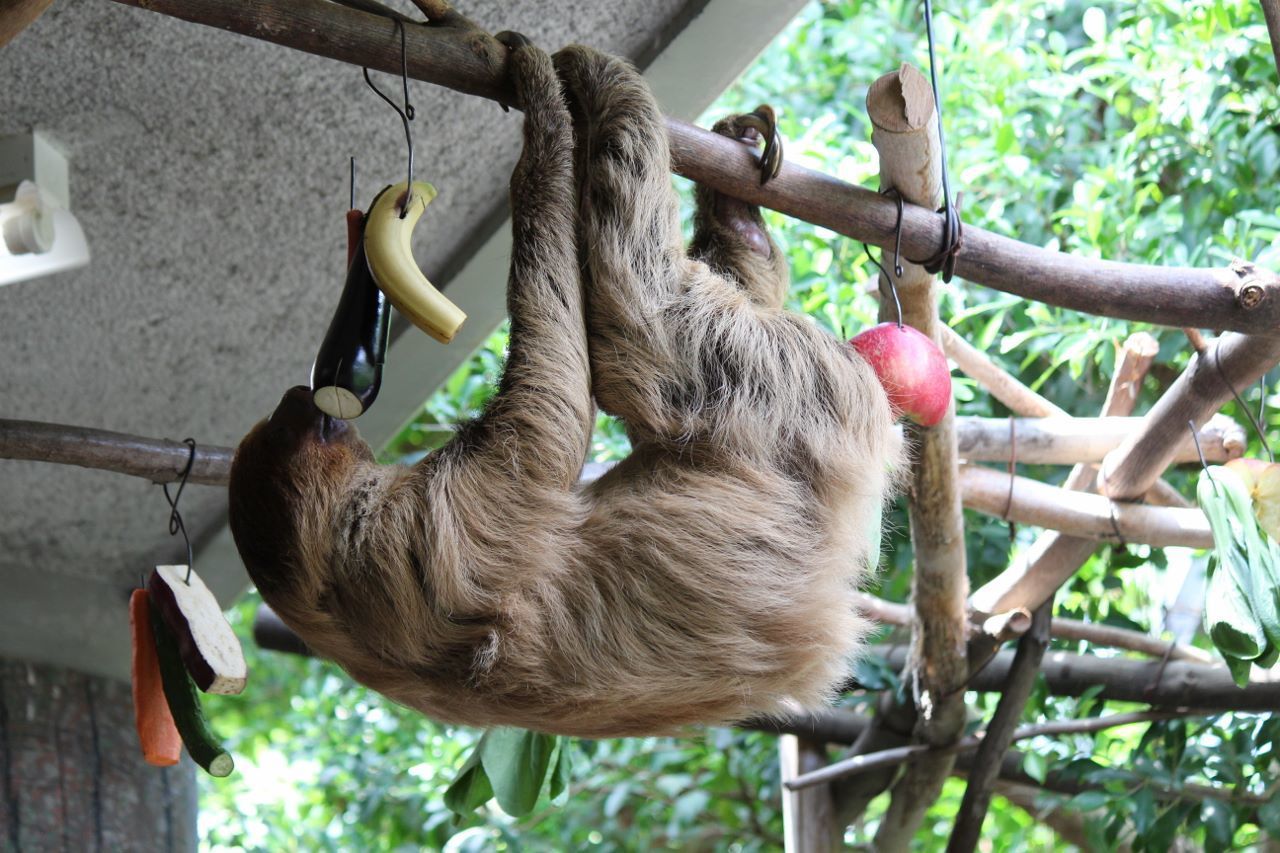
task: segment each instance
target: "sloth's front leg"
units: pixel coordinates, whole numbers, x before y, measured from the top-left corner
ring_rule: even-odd
[[[486,474],[518,478],[517,487],[540,486],[567,491],[574,487],[586,455],[594,419],[576,239],[576,200],[573,183],[573,141],[570,115],[550,57],[518,34],[504,33],[498,37],[512,48],[509,64],[519,104],[524,113],[524,147],[511,179],[513,245],[508,288],[508,307],[511,325],[508,361],[496,396],[480,419],[461,430],[456,441],[442,453],[441,469],[463,465],[459,482],[473,484]]]
[[[689,249],[690,256],[704,262],[748,293],[758,306],[779,311],[785,300],[789,283],[789,273],[784,256],[770,236],[758,207],[699,184],[695,192],[696,210],[694,236]],[[712,126],[712,131],[751,146],[763,145],[760,161],[760,180],[762,184],[776,176],[782,167],[782,146],[773,109],[762,104],[754,112],[726,117]]]

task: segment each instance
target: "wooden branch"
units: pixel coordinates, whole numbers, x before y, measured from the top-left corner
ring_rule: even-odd
[[[955,420],[959,455],[969,461],[1009,462],[1014,454],[1018,463],[1040,465],[1070,465],[1103,461],[1105,456],[1143,427],[1144,419],[1128,417],[1075,418],[1069,416],[1048,418],[1014,418],[1012,426],[1007,418],[960,417]],[[1225,415],[1214,415],[1197,432],[1208,461],[1219,462],[1239,457],[1247,447],[1247,437],[1243,427]],[[1181,463],[1199,463],[1194,447],[1189,439],[1185,446],[1179,445],[1174,461]]]
[[[813,739],[820,740],[826,735],[825,743],[850,744],[872,728],[873,722],[869,717],[851,712],[834,710],[817,715],[803,715],[780,724],[757,720],[744,723],[737,727],[772,733],[811,731],[815,733]],[[1184,781],[1174,788],[1158,784],[1139,774],[1112,767],[1108,773],[1127,786],[1142,785],[1150,789],[1159,801],[1196,801],[1212,800],[1257,806],[1268,802],[1269,796],[1237,792],[1230,789]],[[999,779],[1069,797],[1091,790],[1099,790],[1102,786],[1083,782],[1074,776],[1051,770],[1043,781],[1034,779],[1024,772],[1025,755],[1015,750],[1010,750],[1001,761]],[[970,772],[973,760],[971,754],[961,753],[957,757],[953,775],[964,776]],[[840,714],[840,722],[829,727],[824,719],[831,713]],[[841,781],[849,784],[870,774],[861,774]]]
[[[179,480],[189,458],[189,448],[180,441],[150,438],[102,430],[28,421],[0,419],[0,458],[58,463],[109,471],[144,478],[156,483],[175,482]],[[225,485],[228,479],[233,450],[225,447],[197,444],[189,482],[211,485]]]
[[[1280,337],[1280,277],[1238,260],[1227,269],[1167,268],[1080,258],[1021,243],[968,225],[956,265],[958,276],[1037,301],[1100,315],[1173,326],[1213,327]],[[882,247],[893,247],[897,205],[880,194],[789,163],[778,177],[761,187],[756,151],[734,141],[669,118],[668,127],[675,172],[717,190]],[[318,0],[119,0],[123,3],[357,65],[399,74],[399,40],[393,20]],[[515,101],[505,73],[505,53],[492,38],[464,27],[407,26],[410,77],[509,104]],[[908,204],[903,216],[902,251],[909,258],[932,256],[941,242],[941,219],[932,210]]]
[[[0,418],[0,458],[68,464],[142,477],[157,482],[176,482],[186,461],[187,448],[179,442],[75,426]],[[1065,464],[1078,461],[1101,460],[1109,450],[1119,445],[1127,435],[1141,427],[1142,419],[1053,418],[1020,420],[1018,445],[1019,460],[1031,464]],[[956,429],[961,455],[972,461],[1007,461],[1009,454],[1009,427],[1006,419],[957,417]],[[1245,446],[1244,430],[1226,416],[1214,416],[1198,433],[1208,461],[1219,462],[1238,457]],[[211,485],[226,485],[234,448],[199,444],[191,481]],[[609,464],[589,463],[583,468],[584,483],[607,471]],[[1187,461],[1195,461],[1193,448]]]
[[[0,13],[0,48],[4,47],[23,30],[37,19],[51,4],[52,0],[8,0],[3,5],[3,9]]]
[[[1263,9],[1274,60],[1279,72],[1280,70],[1280,0],[1260,0]]]
[[[1151,506],[1113,501],[1101,496],[1058,488],[1027,478],[976,465],[965,465],[960,469],[964,506],[994,517],[1005,518],[1018,524],[1044,528],[1091,540],[1095,548],[1097,541],[1144,543],[1161,547],[1173,546],[1212,548],[1213,541],[1208,522],[1201,510]],[[1011,607],[999,607],[994,612],[1003,612]]]
[[[954,400],[943,418],[933,427],[906,430],[915,447],[909,475],[908,511],[914,560],[911,600],[915,615],[912,626],[913,657],[907,674],[918,713],[915,735],[927,745],[952,744],[961,733],[966,718],[962,686],[968,670],[965,648],[967,633],[966,601],[968,590],[962,505],[959,488]],[[881,191],[895,190],[905,200],[932,210],[942,202],[941,153],[936,109],[928,81],[918,70],[905,63],[896,71],[878,78],[867,93],[867,111],[873,127],[872,141],[880,156]],[[903,850],[940,792],[953,763],[950,753],[938,753],[912,766],[893,788],[892,799],[875,837],[876,849]],[[941,346],[943,324],[939,321],[933,275],[904,259],[902,275],[880,278],[880,320],[899,320],[915,327]],[[900,319],[890,290],[895,286],[902,314]]]
[[[784,782],[784,787],[791,790],[799,790],[821,784],[827,784],[846,777],[908,762],[917,762],[933,753],[952,755],[975,750],[980,746],[984,736],[980,732],[950,744],[933,747],[923,744],[915,744],[865,755],[860,755],[834,763]],[[1153,711],[1117,714],[1094,718],[1048,722],[1022,726],[1012,733],[1012,742],[1036,737],[1095,733],[1114,727],[1172,719],[1188,716],[1192,712],[1180,711]]]
[[[1003,757],[1011,744],[1039,670],[1041,661],[1049,644],[1052,603],[1052,597],[1035,612],[1030,631],[1019,641],[1007,682],[985,736],[981,739],[947,848],[948,853],[963,853],[975,850],[990,803],[992,787],[998,777]]]
[[[1079,696],[1093,687],[1100,687],[1099,699],[1137,702],[1167,707],[1190,707],[1209,710],[1273,712],[1280,705],[1280,675],[1255,670],[1253,679],[1243,688],[1237,687],[1224,665],[1206,665],[1185,661],[1171,661],[1163,665],[1161,661],[1124,658],[1109,658],[1052,651],[1046,655],[1042,668],[1049,694],[1059,696]],[[1012,660],[1012,652],[998,653],[987,666],[971,678],[965,689],[989,692],[1002,692]],[[905,646],[873,647],[872,653],[883,656],[888,666],[899,669],[906,663],[907,651]]]
[[[1149,333],[1139,332],[1129,336],[1120,348],[1115,369],[1102,408],[1102,416],[1128,416],[1134,411],[1141,386],[1159,350],[1158,342]],[[1078,464],[1072,469],[1063,485],[1066,490],[1092,491],[1096,488],[1097,466]],[[1238,437],[1239,453],[1243,454],[1246,444],[1246,438],[1241,428]]]
[[[1073,641],[1085,641],[1092,645],[1123,649],[1140,652],[1162,660],[1167,655],[1170,660],[1181,660],[1204,664],[1214,664],[1216,660],[1211,653],[1193,646],[1162,640],[1157,637],[1118,627],[1063,618],[1055,618],[1052,623],[1051,634],[1054,639]]]
[[[782,796],[785,850],[795,853],[828,853],[842,847],[843,827],[836,826],[830,789],[825,786],[806,790],[784,789]],[[779,739],[778,748],[781,780],[785,783],[823,766],[826,762],[825,747],[823,743],[800,739],[792,734],[782,734]]]
[[[1280,344],[1275,339],[1226,334],[1205,352],[1196,355],[1183,373],[1146,416],[1142,429],[1130,435],[1119,447],[1109,453],[1101,466],[1100,489],[1113,500],[1132,500],[1151,489],[1165,469],[1187,447],[1194,448],[1187,422],[1204,423],[1232,395],[1224,376],[1238,389],[1252,383],[1280,359]],[[1096,541],[1051,532],[1041,536],[1015,564],[972,594],[969,604],[980,613],[996,613],[1019,607],[1036,607],[1072,576],[1096,548]]]
[[[1143,429],[1132,435],[1103,461],[1100,477],[1100,491],[1117,500],[1131,499],[1146,492],[1175,457],[1180,445],[1192,443],[1187,422],[1203,423],[1232,397],[1231,386],[1240,391],[1248,387],[1280,361],[1280,339],[1230,334],[1218,338],[1204,353],[1196,355],[1183,373],[1148,413]]]
[[[941,338],[944,351],[956,363],[960,370],[983,386],[989,393],[1016,414],[1028,418],[1069,417],[1068,413],[1030,388],[998,366],[984,353],[974,347],[949,327],[941,326]]]

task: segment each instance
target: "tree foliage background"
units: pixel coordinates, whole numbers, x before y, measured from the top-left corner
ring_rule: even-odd
[[[1259,5],[1251,0],[1149,0],[1096,5],[1072,0],[954,0],[935,9],[942,92],[954,190],[963,189],[965,221],[1024,241],[1085,255],[1169,265],[1223,265],[1235,256],[1254,259],[1280,247],[1280,213],[1275,192],[1280,153],[1277,80]],[[567,795],[516,821],[492,805],[463,821],[450,814],[441,797],[477,732],[434,725],[355,684],[330,664],[257,651],[247,631],[258,598],[251,594],[232,614],[250,657],[252,685],[245,698],[209,700],[211,716],[236,754],[238,771],[226,780],[203,779],[201,838],[205,849],[677,849],[746,851],[780,849],[782,822],[774,737],[714,728],[691,736],[573,743],[575,769]],[[1176,836],[1213,850],[1261,844],[1268,829],[1280,834],[1280,805],[1158,797],[1154,790],[1194,782],[1221,786],[1227,794],[1271,795],[1278,724],[1268,715],[1225,714],[1029,744],[1028,774],[1068,773],[1088,788],[1068,802],[1045,794],[1040,804],[1080,814],[1093,847],[1167,850]],[[811,2],[704,119],[770,102],[779,110],[789,158],[874,189],[878,167],[863,104],[869,83],[905,60],[927,69],[920,4],[904,0]],[[1120,341],[1140,326],[1033,304],[956,280],[943,289],[942,317],[958,332],[1066,410],[1085,416],[1099,410]],[[1103,547],[1058,596],[1058,614],[1190,639],[1207,648],[1194,616],[1177,620],[1172,592],[1194,607],[1205,555]],[[768,214],[793,269],[791,307],[845,338],[874,321],[877,307],[867,293],[872,267],[861,245],[814,226]],[[507,336],[500,328],[388,449],[386,458],[413,459],[440,442],[441,428],[480,411],[500,370]],[[1035,534],[968,512],[968,551],[974,587],[1000,571]],[[993,849],[1061,849],[1062,843],[1029,813],[997,798],[984,828]],[[906,600],[912,560],[902,508],[891,516],[885,559],[874,592],[894,601]],[[1139,411],[1156,399],[1186,363],[1191,348],[1177,330],[1147,328],[1162,342],[1158,364],[1144,384]],[[1058,699],[1039,688],[1026,709],[1027,722],[1127,709],[1091,698]],[[943,846],[964,781],[952,779],[917,837],[919,850]],[[1002,417],[1009,412],[962,376],[955,379],[960,413]],[[602,417],[593,450],[599,460],[621,458],[628,448],[619,428]],[[1273,444],[1280,422],[1273,386],[1247,391],[1249,405],[1269,404],[1263,419]],[[866,844],[884,808],[883,796],[848,834],[850,843]],[[994,698],[970,694],[972,708],[985,719],[994,708]],[[1022,472],[1057,483],[1066,471],[1046,468]],[[1169,475],[1187,496],[1193,470]],[[1117,654],[1073,642],[1072,651]]]

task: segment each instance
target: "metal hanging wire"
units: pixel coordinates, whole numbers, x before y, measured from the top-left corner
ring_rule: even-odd
[[[175,493],[170,496],[169,483],[162,484],[162,489],[170,510],[168,529],[171,536],[181,533],[185,543],[187,555],[187,572],[184,582],[189,584],[193,566],[193,548],[183,520],[178,508],[178,503],[189,478],[193,466],[196,450],[196,441],[189,437],[182,441],[189,447],[188,459],[180,477],[179,484]]]
[[[407,64],[407,52],[405,23],[399,20],[394,20],[399,32],[401,49],[401,78],[403,93],[403,109],[377,87],[370,78],[368,67],[362,67],[363,78],[370,89],[394,109],[401,119],[404,130],[408,152],[407,163],[407,180],[405,197],[399,218],[405,218],[411,200],[414,170],[414,144],[410,123],[415,117],[415,111],[409,99]]]

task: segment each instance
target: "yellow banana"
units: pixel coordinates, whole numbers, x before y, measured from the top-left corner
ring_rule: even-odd
[[[406,181],[386,188],[375,199],[367,217],[364,236],[366,254],[370,270],[378,286],[397,310],[423,331],[442,343],[449,343],[466,318],[465,314],[431,284],[416,264],[412,254],[411,235],[426,206],[437,194],[435,188],[429,184],[415,181],[405,217],[401,218],[397,202],[405,191]]]

